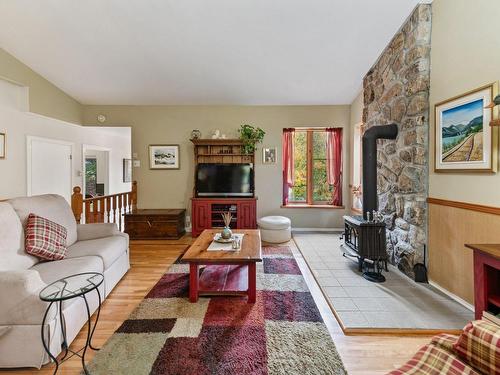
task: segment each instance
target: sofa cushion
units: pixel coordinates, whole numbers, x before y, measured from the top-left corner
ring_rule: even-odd
[[[70,206],[62,196],[49,194],[30,197],[25,197],[15,198],[7,201],[12,205],[25,228],[27,220],[30,213],[46,218],[59,224],[65,227],[67,231],[67,246],[69,246],[76,242],[77,236],[76,221]]]
[[[66,242],[67,232],[65,227],[54,222],[34,214],[29,214],[25,231],[26,235],[26,252],[41,259],[48,260],[59,260],[64,259],[66,252]]]
[[[28,269],[38,262],[37,258],[26,253],[24,243],[24,231],[20,220],[13,208],[8,202],[0,202],[0,271],[17,270],[23,270]]]
[[[43,282],[49,284],[62,278],[75,274],[86,272],[94,272],[103,273],[104,269],[101,258],[94,256],[90,256],[86,257],[83,257],[71,259],[64,259],[59,261],[41,262],[30,269],[38,271]]]
[[[96,239],[76,242],[76,243],[68,248],[67,258],[74,258],[88,256],[99,256],[102,260],[104,264],[104,269],[108,269],[121,255],[127,251],[127,241],[125,237],[121,236],[112,236]]]
[[[466,361],[482,373],[487,374],[500,374],[500,327],[488,322],[481,320],[477,320],[467,324],[455,345],[455,349],[459,357]]]

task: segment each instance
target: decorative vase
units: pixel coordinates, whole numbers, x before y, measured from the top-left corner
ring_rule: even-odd
[[[230,239],[232,237],[232,233],[231,229],[227,226],[225,226],[221,233],[221,237],[226,240]]]

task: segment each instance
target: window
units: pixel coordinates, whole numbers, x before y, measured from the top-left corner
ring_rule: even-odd
[[[284,206],[305,205],[333,205],[334,195],[334,184],[330,182],[327,171],[331,162],[327,159],[328,151],[328,134],[327,129],[293,129],[293,137],[291,137],[292,146],[293,170],[289,173],[293,175],[293,182],[288,183],[284,180],[284,195],[289,194],[284,200]],[[337,184],[341,188],[341,184]]]
[[[86,157],[85,162],[85,197],[91,197],[96,196],[97,184],[97,159],[94,157]]]

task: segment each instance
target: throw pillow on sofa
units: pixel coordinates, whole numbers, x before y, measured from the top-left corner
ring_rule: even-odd
[[[477,320],[467,324],[454,347],[459,357],[470,364],[484,374],[493,375],[500,374],[500,328],[492,323],[482,320]]]
[[[28,217],[25,233],[26,240],[25,243],[25,248],[26,252],[39,258],[45,260],[59,260],[65,258],[67,249],[66,243],[67,237],[67,229],[61,225],[47,219],[31,213]]]

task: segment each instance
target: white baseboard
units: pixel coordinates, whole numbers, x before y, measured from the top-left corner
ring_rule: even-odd
[[[313,232],[343,232],[344,230],[344,228],[297,228],[293,227],[292,229],[292,233],[294,231]]]
[[[447,290],[431,280],[429,280],[429,284],[437,289],[451,298],[471,311],[474,312],[475,310],[474,306],[456,295]]]

